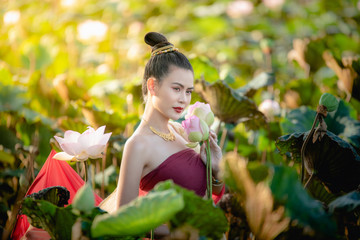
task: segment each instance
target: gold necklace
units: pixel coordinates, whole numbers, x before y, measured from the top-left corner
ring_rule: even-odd
[[[155,134],[159,136],[165,140],[166,141],[173,141],[175,140],[175,136],[171,130],[169,129],[168,128],[169,132],[170,133],[166,133],[160,132],[155,129],[151,126],[149,126],[150,130]]]
[[[150,130],[155,134],[162,138],[166,141],[175,141],[175,136],[172,131],[168,128],[169,132],[170,133],[165,133],[157,131],[156,129],[149,125]],[[148,124],[147,119],[146,121],[143,117],[142,119]]]

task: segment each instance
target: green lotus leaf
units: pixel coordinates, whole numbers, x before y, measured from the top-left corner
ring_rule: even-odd
[[[104,236],[112,237],[144,234],[153,229],[166,222],[172,218],[174,214],[181,210],[184,206],[184,204],[182,196],[172,189],[159,192],[152,192],[143,197],[137,198],[129,203],[119,208],[118,210],[111,214],[107,214],[96,216],[91,227],[91,233],[92,237],[106,237]]]
[[[85,183],[77,192],[74,198],[72,203],[74,211],[75,210],[77,210],[81,212],[82,213],[90,213],[95,206],[95,199],[94,194],[89,183]]]
[[[41,190],[35,193],[29,195],[24,198],[31,198],[35,200],[45,200],[59,207],[63,207],[68,204],[68,200],[70,199],[70,193],[65,187],[61,186],[53,186]]]
[[[352,146],[348,143],[329,131],[328,130],[321,141],[317,140],[315,143],[309,142],[306,148],[305,155],[305,166],[307,166],[308,174],[314,173],[331,192],[336,193],[343,191],[344,192],[349,192],[357,188],[360,183],[360,179],[359,175],[360,169],[360,157]],[[300,159],[300,155],[302,144],[309,132],[304,133],[295,133],[278,138],[276,145],[280,152],[281,153],[290,152],[294,158]],[[311,135],[309,139],[313,139]]]
[[[351,92],[352,97],[360,101],[360,60],[357,60],[352,62],[352,68],[356,71],[357,75],[354,80],[352,90],[352,94]]]
[[[314,198],[326,204],[328,204],[332,201],[335,200],[338,195],[333,193],[329,192],[322,182],[316,177],[314,177],[312,181],[308,184],[307,189],[310,195]]]
[[[190,59],[190,61],[193,67],[193,69],[196,69],[195,74],[195,79],[199,79],[203,78],[210,82],[216,82],[217,79],[219,79],[219,74],[217,69],[209,59],[204,56],[200,56]]]
[[[220,208],[214,206],[212,200],[206,200],[202,198],[197,195],[192,191],[183,188],[175,184],[170,180],[160,183],[155,186],[153,191],[157,192],[162,191],[173,189],[178,193],[182,195],[184,200],[184,208],[180,211],[174,215],[174,216],[170,221],[171,227],[174,228],[180,227],[185,225],[189,225],[194,228],[199,230],[199,235],[208,237],[211,239],[221,239],[224,232],[226,232],[228,227],[227,220],[223,212]]]
[[[255,103],[250,99],[245,96],[239,94],[222,81],[218,81],[212,84],[208,84],[205,80],[197,80],[195,83],[195,91],[199,93],[204,100],[210,104],[212,110],[217,117],[224,122],[229,123],[244,122],[246,126],[252,129],[262,126],[266,123],[265,116],[261,112],[257,110]]]
[[[352,116],[354,111],[356,112],[350,105],[341,100],[339,103],[337,110],[333,112],[329,112],[325,120],[328,130],[342,138],[356,147],[360,149],[360,121],[355,120]],[[317,112],[305,106],[301,106],[301,107],[293,110],[286,114],[286,118],[283,119],[280,124],[283,134],[290,134],[296,132],[305,132],[311,129],[316,113]]]
[[[348,213],[354,211],[360,210],[360,191],[356,190],[337,198],[336,200],[332,201],[329,205],[329,212],[332,213]]]
[[[3,85],[0,81],[0,112],[12,112],[20,111],[25,103],[28,101],[24,96],[25,90],[19,87],[10,85]]]
[[[301,133],[297,132],[295,133],[286,135],[279,137],[276,141],[276,146],[280,153],[281,154],[285,155],[285,154],[289,153],[291,154],[291,158],[297,162],[301,162],[301,148],[303,143],[305,139],[304,137],[304,133]]]
[[[251,80],[244,86],[237,89],[236,88],[236,92],[240,95],[245,95],[249,97],[253,96],[256,91],[257,90],[264,87],[273,85],[275,82],[275,77],[274,73],[270,72],[262,72],[256,76]]]
[[[22,211],[28,218],[31,224],[36,227],[41,228],[47,231],[53,239],[71,239],[71,235],[72,227],[76,220],[77,216],[72,213],[72,207],[71,205],[65,208],[59,207],[45,200],[36,200],[32,198],[25,198],[22,204]]]
[[[274,198],[277,203],[285,206],[286,214],[292,218],[297,220],[300,225],[312,228],[318,234],[330,237],[336,235],[337,229],[336,223],[332,218],[323,208],[322,204],[318,201],[309,196],[309,195],[303,187],[298,179],[299,179],[295,169],[283,166],[273,166],[274,174],[270,183],[270,187]]]

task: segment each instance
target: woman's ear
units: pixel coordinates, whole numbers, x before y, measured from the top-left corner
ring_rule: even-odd
[[[155,95],[156,81],[156,79],[152,77],[150,77],[147,81],[147,85],[148,91],[151,95]]]

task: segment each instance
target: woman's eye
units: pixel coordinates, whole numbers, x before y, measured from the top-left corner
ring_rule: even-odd
[[[180,91],[180,88],[172,88],[176,91]]]
[[[186,93],[191,95],[192,93],[192,91],[187,91]]]

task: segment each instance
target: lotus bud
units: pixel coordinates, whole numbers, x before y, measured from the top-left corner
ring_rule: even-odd
[[[201,119],[201,120],[205,121],[208,126],[211,126],[214,121],[214,116],[213,112],[212,112],[209,104],[205,104],[200,102],[196,102],[196,103],[190,106],[189,107],[187,115],[186,114],[185,119],[186,119],[194,115]]]
[[[327,111],[330,112],[337,110],[339,102],[336,97],[329,93],[324,93],[321,97],[319,101],[319,105],[321,105],[325,106]]]
[[[182,125],[187,135],[190,142],[198,142],[203,141],[208,139],[209,135],[209,128],[205,121],[194,115],[182,121]]]

